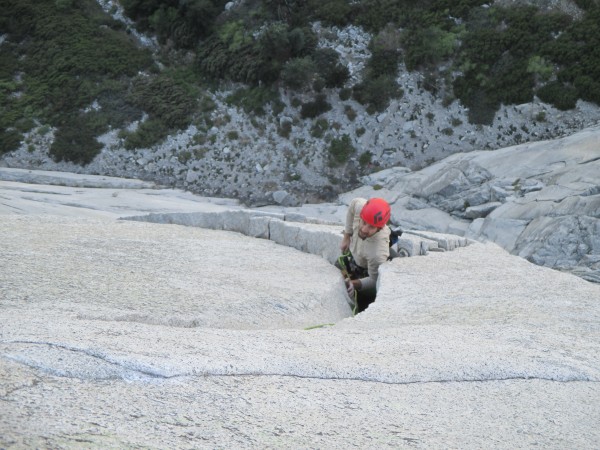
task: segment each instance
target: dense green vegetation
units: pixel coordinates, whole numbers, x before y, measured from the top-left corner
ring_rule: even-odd
[[[88,146],[95,136],[110,125],[119,127],[136,110],[122,100],[128,88],[127,77],[132,76],[138,71],[149,69],[153,64],[149,53],[137,49],[124,31],[122,25],[112,20],[93,2],[20,0],[16,1],[1,1],[0,27],[9,37],[0,47],[0,65],[3,95],[0,101],[0,140],[12,146],[2,147],[2,151],[13,150],[15,130],[23,133],[34,126],[36,120],[60,128],[52,152],[57,159],[66,159],[85,164],[92,159],[97,150],[90,148],[82,152],[82,145]],[[96,99],[101,107],[100,112],[84,112]]]
[[[207,118],[211,103],[202,100],[204,91],[226,81],[245,84],[226,100],[253,114],[264,114],[269,104],[274,115],[281,110],[277,87],[305,93],[313,99],[299,104],[301,117],[316,119],[330,108],[324,89],[338,90],[341,99],[353,98],[366,106],[371,113],[385,109],[391,100],[403,94],[396,81],[398,65],[403,62],[408,69],[425,73],[425,87],[451,101],[458,99],[469,108],[471,123],[490,123],[500,105],[528,102],[535,96],[564,110],[573,108],[579,98],[600,104],[600,2],[596,0],[576,0],[585,13],[581,20],[527,6],[501,8],[480,0],[328,0],[249,0],[227,12],[224,0],[121,0],[122,7],[140,30],[156,35],[162,47],[155,56],[135,44],[124,25],[105,14],[94,0],[0,0],[0,26],[4,39],[0,46],[0,154],[17,148],[25,132],[41,123],[58,129],[50,152],[55,159],[87,164],[100,150],[95,137],[111,128],[120,128],[146,113],[150,117],[134,132],[122,132],[127,148],[148,146],[163,139],[168,133]],[[361,83],[349,86],[349,74],[334,50],[319,48],[311,24],[316,21],[335,26],[358,25],[371,32],[370,55]],[[332,155],[342,154],[343,142],[334,141]]]

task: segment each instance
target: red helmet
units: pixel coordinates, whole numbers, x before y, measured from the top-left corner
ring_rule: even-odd
[[[382,198],[373,198],[368,200],[362,209],[360,215],[361,219],[367,223],[378,228],[383,228],[387,223],[391,215],[390,205]]]

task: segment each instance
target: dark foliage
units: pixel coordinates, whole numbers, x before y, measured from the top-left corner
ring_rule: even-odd
[[[166,0],[122,0],[121,3],[127,15],[132,18],[140,29],[154,32],[161,43],[166,44],[170,39],[177,47],[190,49],[195,47],[200,39],[210,34],[215,20],[223,9],[226,1],[220,0],[190,0],[186,1]]]
[[[356,153],[356,149],[352,144],[350,137],[345,133],[340,139],[335,138],[332,140],[328,149],[330,160],[331,165],[336,166],[346,163],[350,157]]]
[[[313,118],[317,117],[325,112],[330,110],[331,106],[326,100],[326,96],[323,94],[317,94],[314,101],[303,104],[301,108],[301,118]]]
[[[339,63],[339,58],[337,52],[332,49],[327,49],[325,48],[316,50],[312,55],[312,58],[315,63],[319,76],[323,79],[325,87],[331,88],[342,87],[349,78],[350,74],[346,67]]]
[[[565,85],[556,81],[547,84],[538,91],[538,95],[541,100],[552,105],[561,110],[568,110],[575,107],[577,99],[577,91],[574,87]]]
[[[78,115],[64,118],[63,122],[57,132],[49,153],[55,161],[69,161],[81,165],[85,165],[91,162],[103,146],[96,139],[97,131],[87,115]]]
[[[16,150],[19,148],[21,140],[21,133],[13,129],[0,129],[0,155]]]
[[[137,129],[133,132],[123,132],[122,137],[126,139],[124,145],[126,149],[131,150],[138,148],[144,148],[149,147],[159,142],[160,142],[168,136],[170,130],[162,121],[155,119],[149,119],[139,125]]]
[[[356,100],[362,104],[368,105],[376,111],[383,111],[389,105],[389,101],[393,98],[399,98],[404,94],[397,83],[394,77],[385,75],[378,77],[365,79],[367,80],[354,86],[353,95]]]
[[[274,89],[263,87],[254,87],[246,89],[239,89],[226,98],[227,104],[239,106],[246,112],[250,114],[263,115],[265,114],[267,104],[273,104],[280,99],[277,92]]]
[[[58,128],[52,154],[56,159],[89,163],[99,146],[94,138],[111,127],[120,127],[147,112],[150,117],[135,133],[125,133],[127,147],[149,146],[173,130],[208,117],[194,99],[201,97],[202,83],[227,81],[244,82],[250,88],[239,90],[227,100],[252,113],[262,114],[270,104],[274,113],[282,108],[276,90],[280,86],[319,93],[314,100],[301,106],[302,118],[317,117],[331,107],[321,93],[326,89],[341,89],[348,83],[349,73],[334,50],[319,49],[311,24],[316,20],[336,26],[359,25],[374,33],[362,83],[340,90],[340,98],[348,99],[349,92],[371,112],[382,110],[403,93],[395,80],[399,63],[404,62],[409,70],[419,70],[426,74],[425,84],[431,91],[442,90],[450,101],[456,97],[469,108],[471,122],[490,124],[499,105],[530,101],[534,95],[564,110],[574,107],[578,99],[600,103],[600,2],[596,0],[575,0],[586,13],[578,20],[531,6],[502,8],[481,0],[330,0],[253,0],[237,4],[229,12],[224,9],[227,0],[121,0],[121,4],[140,29],[155,33],[163,47],[159,53],[164,65],[176,64],[193,53],[196,64],[176,69],[168,68],[159,74],[149,51],[140,50],[123,25],[104,13],[95,0],[0,0],[0,31],[6,37],[0,48],[0,153],[17,147],[23,135],[38,121]],[[92,102],[97,102],[99,109],[85,113]]]
[[[132,92],[129,97],[131,102],[139,106],[154,118],[158,119],[169,128],[174,129],[183,128],[188,125],[197,105],[196,94],[192,91],[187,90],[185,85],[178,82],[168,75],[161,75],[157,77],[139,77],[134,83]]]
[[[121,126],[125,115],[115,114],[114,106],[120,111],[128,110],[123,100],[128,86],[125,78],[150,67],[153,63],[149,52],[140,50],[123,30],[121,24],[108,17],[94,1],[58,2],[51,0],[29,0],[5,1],[3,1],[0,28],[7,33],[7,40],[0,48],[2,80],[0,86],[7,95],[0,96],[0,126],[6,129],[9,124],[30,124],[33,118],[59,128],[53,150],[54,158],[82,163],[89,162],[99,147],[88,132],[100,133],[110,125]],[[84,119],[81,112],[95,100],[100,103],[101,112]],[[79,138],[76,132],[68,129],[71,124],[85,125]]]
[[[566,58],[558,56],[556,34],[568,26],[570,19],[564,15],[552,13],[541,13],[534,7],[518,7],[505,9],[492,7],[473,16],[463,40],[458,63],[463,69],[463,74],[454,81],[454,92],[461,101],[471,109],[470,120],[475,123],[489,124],[493,118],[493,114],[502,103],[507,104],[522,103],[532,100],[535,90],[535,74],[529,70],[528,65],[532,57],[541,55],[562,65]]]

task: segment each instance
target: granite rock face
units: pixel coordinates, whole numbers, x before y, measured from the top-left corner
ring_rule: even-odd
[[[343,205],[332,211],[321,205],[311,210],[292,208],[281,211],[247,210],[232,202],[194,198],[178,191],[33,185],[0,181],[0,259],[2,263],[0,294],[0,447],[7,448],[365,448],[519,448],[528,447],[593,449],[598,443],[600,360],[600,286],[571,275],[534,265],[491,244],[475,243],[463,237],[422,230],[405,230],[398,245],[413,257],[397,258],[381,267],[378,298],[365,312],[351,316],[341,276],[328,262],[339,245]],[[116,218],[135,216],[135,222]]]
[[[576,277],[531,264],[491,244],[467,243],[465,239],[428,232],[422,238],[454,250],[392,260],[381,268],[378,299],[364,313],[351,317],[340,275],[322,258],[236,232],[177,225],[34,214],[0,216],[3,266],[0,307],[0,446],[8,448],[120,448],[143,447],[174,448],[339,448],[356,447],[479,448],[495,443],[494,447],[594,448],[600,436],[597,428],[600,372],[599,286]],[[339,239],[339,226],[285,221],[265,214],[257,216],[281,230],[275,234],[302,244],[309,235],[317,242],[326,234]],[[240,214],[207,212],[209,216],[222,215],[246,224]],[[169,214],[156,214],[151,220],[166,219]],[[185,216],[173,214],[178,222]]]
[[[404,169],[392,169],[366,177],[363,181],[372,187],[364,187],[342,196],[342,201],[346,202],[354,196],[380,196],[389,200],[392,205],[394,222],[403,227],[459,234],[472,239],[494,241],[510,252],[536,263],[557,269],[571,271],[591,281],[600,281],[600,173],[600,127],[594,127],[559,140],[531,143],[493,151],[453,155],[440,162],[417,172],[408,172]]]

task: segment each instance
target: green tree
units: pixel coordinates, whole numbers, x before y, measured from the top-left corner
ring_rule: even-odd
[[[339,139],[335,138],[331,141],[328,151],[330,158],[330,163],[335,166],[343,164],[347,162],[350,156],[354,155],[356,151],[355,147],[353,146],[349,135],[345,134]]]
[[[310,86],[314,78],[317,71],[317,66],[311,57],[306,56],[302,58],[295,58],[288,61],[285,65],[281,75],[281,78],[284,85],[292,89],[299,90],[303,90]]]

